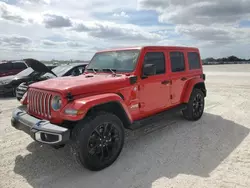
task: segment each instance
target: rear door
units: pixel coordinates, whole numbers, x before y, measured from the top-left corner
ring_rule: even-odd
[[[183,89],[186,83],[188,74],[186,58],[185,56],[186,56],[185,52],[181,50],[176,50],[172,51],[169,51],[169,59],[171,70],[170,78],[172,82],[171,87],[171,102],[173,105],[181,103],[180,102],[181,98]]]

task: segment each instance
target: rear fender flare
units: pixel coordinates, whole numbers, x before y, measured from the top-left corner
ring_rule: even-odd
[[[188,103],[189,100],[194,87],[195,87],[196,84],[200,83],[204,83],[204,80],[200,78],[197,78],[193,79],[187,82],[185,85],[183,90],[181,99],[182,103]]]
[[[62,109],[60,114],[63,119],[73,121],[78,121],[84,118],[91,108],[104,104],[112,102],[116,102],[117,103],[122,107],[130,122],[132,122],[132,118],[127,107],[127,106],[123,100],[119,95],[113,93],[110,93],[106,94],[95,95],[87,97],[86,97],[79,99],[77,99],[73,101],[68,104]],[[72,109],[80,111],[81,113],[77,115],[69,115],[64,113],[66,109]]]

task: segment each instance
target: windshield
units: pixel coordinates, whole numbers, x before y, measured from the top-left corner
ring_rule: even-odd
[[[52,69],[52,73],[53,72],[59,77],[63,76],[66,72],[70,70],[72,67],[67,65],[61,65],[63,66],[58,66]],[[47,74],[43,75],[45,77],[56,77],[50,73],[45,73]]]
[[[27,68],[24,70],[20,72],[15,76],[19,77],[28,76],[35,71],[30,67],[28,68]]]
[[[96,53],[92,59],[87,67],[87,70],[92,70],[90,69],[97,70],[110,69],[119,72],[130,72],[134,70],[136,65],[140,50],[124,50],[123,51],[119,51],[105,52]]]

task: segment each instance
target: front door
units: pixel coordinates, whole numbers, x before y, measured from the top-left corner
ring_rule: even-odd
[[[139,89],[140,95],[139,93],[140,99],[139,97],[140,103],[140,110],[142,115],[145,116],[152,114],[165,108],[169,106],[171,102],[170,101],[170,89],[169,76],[167,73],[167,65],[164,51],[146,51],[142,67],[142,70],[145,65],[149,64],[153,64],[154,65],[156,70],[154,75],[147,76],[146,78],[142,78],[140,81],[140,91]]]

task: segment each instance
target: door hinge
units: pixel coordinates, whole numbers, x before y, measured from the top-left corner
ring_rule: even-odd
[[[170,99],[173,99],[173,95],[170,95]]]
[[[138,87],[138,91],[140,91],[141,87],[140,89],[140,85],[138,85],[137,89]]]

